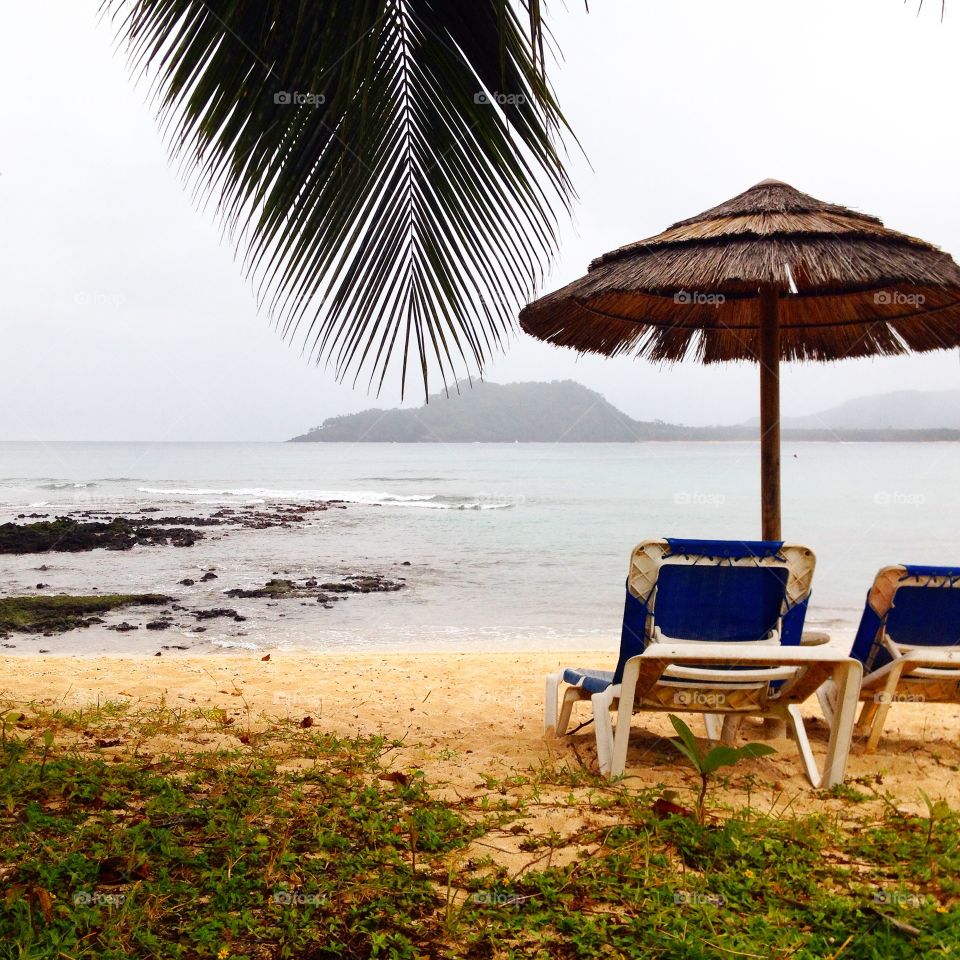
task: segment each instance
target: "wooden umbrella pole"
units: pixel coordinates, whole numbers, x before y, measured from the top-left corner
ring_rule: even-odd
[[[781,479],[780,400],[779,370],[780,358],[780,336],[778,310],[779,291],[773,286],[764,285],[760,291],[760,327],[759,331],[760,351],[761,504],[762,508],[762,536],[764,540],[781,540],[781,502],[780,483]]]

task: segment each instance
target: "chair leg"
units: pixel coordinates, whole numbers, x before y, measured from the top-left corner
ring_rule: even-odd
[[[855,731],[858,735],[864,735],[868,733],[871,727],[878,708],[879,704],[876,700],[871,699],[864,702],[859,717],[856,722]]]
[[[821,774],[817,766],[807,734],[799,705],[793,704],[786,707],[787,717],[790,722],[791,731],[798,748],[808,779],[815,790],[820,788],[822,780]]]
[[[865,749],[867,753],[873,752],[877,747],[887,715],[893,702],[902,674],[902,662],[895,664],[888,674],[883,692],[879,698],[879,704],[875,701],[877,709],[874,717]]]
[[[836,712],[828,748],[822,783],[824,788],[829,789],[843,781],[852,742],[854,722],[859,699],[862,676],[862,664],[856,660],[850,659],[836,666],[833,679],[837,689]]]
[[[544,705],[544,732],[547,736],[556,734],[557,726],[557,713],[559,689],[559,685],[562,678],[562,673],[558,672],[547,675]]]
[[[593,695],[591,699],[594,716],[599,769],[601,773],[609,777],[615,776],[616,772],[613,768],[614,739],[611,715],[611,709],[614,698],[614,690],[612,686],[599,693]],[[620,720],[618,715],[618,730]]]
[[[568,728],[573,704],[578,701],[584,699],[581,689],[576,687],[568,687],[564,692],[559,718],[556,728],[557,737],[565,734]]]
[[[865,753],[871,753],[875,751],[881,737],[884,724],[891,705],[889,700],[877,705],[877,706],[865,748]]]
[[[735,745],[736,741],[743,719],[743,715],[730,714],[724,717],[721,736],[721,742],[725,745],[731,746]]]
[[[703,718],[707,736],[710,740],[715,742],[720,741],[723,718],[717,714],[704,714]]]
[[[832,680],[828,680],[817,689],[816,694],[828,728],[832,729],[834,721],[836,708],[836,688]]]
[[[637,685],[639,677],[639,657],[633,657],[626,663],[620,685],[609,689],[612,698],[618,700],[616,736],[614,744],[611,772],[611,776],[621,776],[624,771]]]

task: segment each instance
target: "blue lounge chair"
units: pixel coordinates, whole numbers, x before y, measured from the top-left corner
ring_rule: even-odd
[[[705,541],[671,539],[646,541],[634,548],[630,558],[619,660],[614,671],[571,668],[547,676],[544,731],[561,735],[566,731],[574,702],[590,699],[593,708],[600,771],[615,777],[624,771],[631,716],[634,711],[697,712],[705,715],[711,737],[716,738],[720,717],[736,718],[750,715],[788,721],[798,745],[807,774],[813,786],[841,783],[851,740],[861,669],[859,662],[823,644],[822,635],[812,644],[802,645],[802,630],[816,559],[807,547],[775,542]],[[832,676],[838,692],[838,721],[829,745],[825,773],[819,774],[798,706]],[[610,709],[617,709],[616,738],[611,723]],[[561,703],[559,688],[566,683]]]
[[[877,574],[869,592],[851,655],[863,664],[864,675],[859,696],[864,703],[856,728],[858,733],[869,733],[866,749],[871,752],[878,744],[889,709],[895,702],[960,702],[960,567],[942,567],[897,565],[883,568]],[[817,693],[828,720],[832,723],[837,691],[828,683]]]

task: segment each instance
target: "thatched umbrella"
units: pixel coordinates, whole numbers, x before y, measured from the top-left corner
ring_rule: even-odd
[[[766,180],[728,201],[648,239],[622,247],[591,262],[588,275],[526,306],[519,316],[522,329],[554,344],[612,356],[627,353],[654,361],[693,359],[706,363],[751,359],[760,363],[762,527],[764,539],[780,539],[780,464],[779,361],[828,360],[960,347],[960,268],[948,254],[921,240],[886,229],[880,219],[815,199],[779,181]]]

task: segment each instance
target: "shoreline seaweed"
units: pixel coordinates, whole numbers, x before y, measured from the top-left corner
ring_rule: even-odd
[[[160,594],[147,593],[143,594],[109,594],[101,596],[41,595],[29,595],[0,598],[0,637],[8,637],[12,632],[51,634],[65,632],[103,622],[99,614],[134,605],[158,606],[171,602],[173,598]]]

